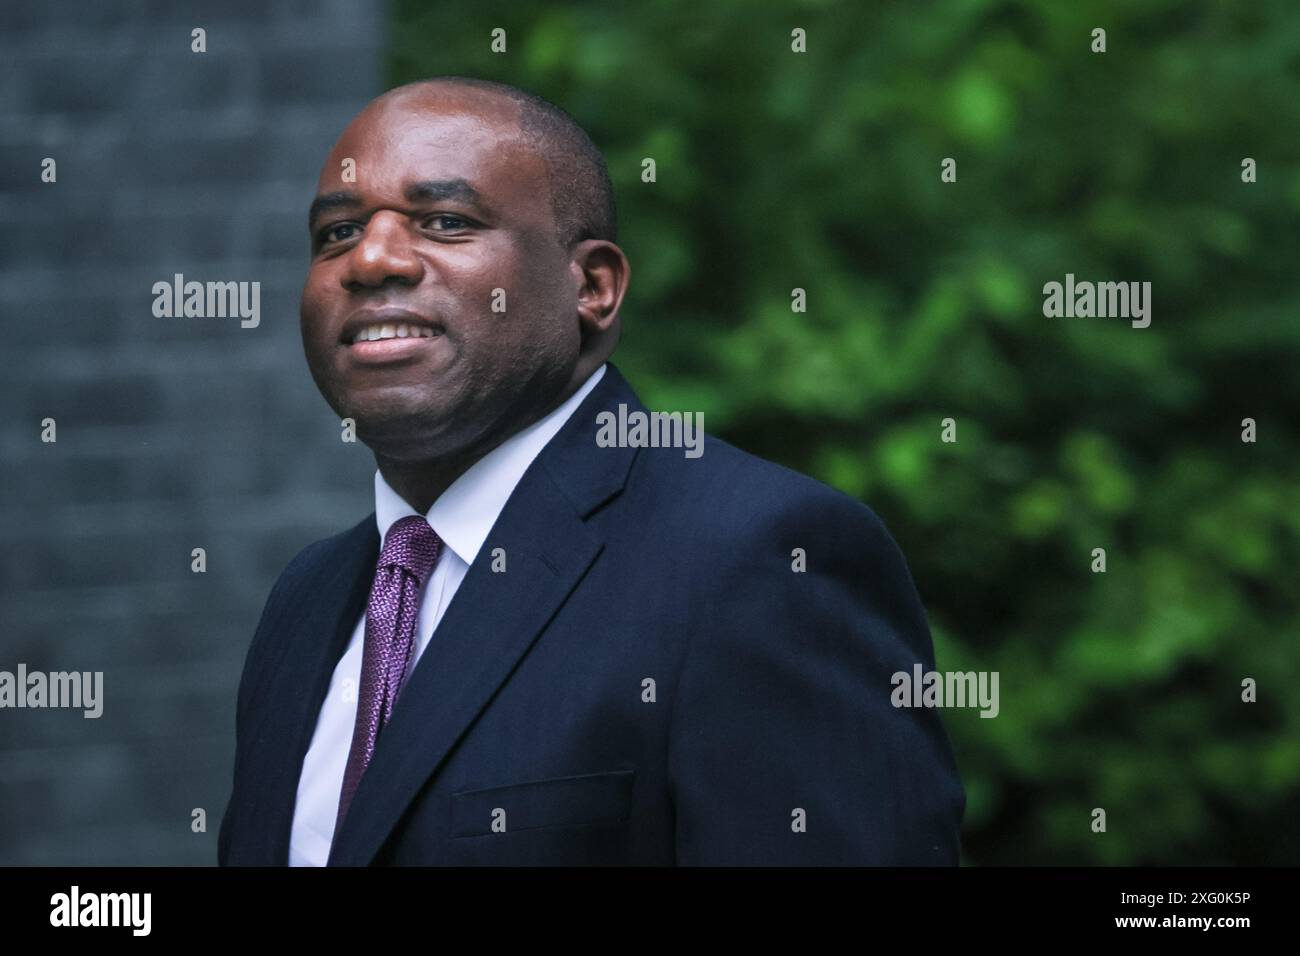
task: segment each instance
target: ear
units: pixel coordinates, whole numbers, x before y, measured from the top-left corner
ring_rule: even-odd
[[[591,239],[576,243],[571,253],[571,275],[577,289],[577,312],[583,336],[601,335],[617,327],[619,309],[630,280],[630,264],[619,246],[606,240]]]

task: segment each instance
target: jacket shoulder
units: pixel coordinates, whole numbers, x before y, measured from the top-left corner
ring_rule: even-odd
[[[319,539],[305,546],[288,562],[279,575],[273,591],[293,589],[336,566],[338,557],[364,545],[369,537],[377,538],[374,513],[372,513],[350,528],[328,537]],[[367,530],[374,533],[368,537]]]
[[[257,632],[275,628],[281,608],[292,607],[301,595],[323,588],[346,586],[346,568],[353,564],[345,559],[359,548],[377,545],[378,534],[373,513],[350,528],[331,536],[317,540],[303,547],[285,566],[274,583],[266,600]]]
[[[725,535],[743,535],[793,523],[829,539],[886,539],[891,547],[895,545],[879,515],[867,504],[815,478],[739,448],[706,432],[699,459],[685,459],[678,449],[675,460],[671,456],[672,449],[657,450],[660,469],[672,472],[673,496],[691,503],[691,519],[699,528]]]

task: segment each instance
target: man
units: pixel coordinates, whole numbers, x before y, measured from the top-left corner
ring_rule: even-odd
[[[325,399],[376,455],[375,511],[349,530],[302,550],[276,581],[249,650],[238,694],[234,787],[218,838],[221,865],[518,864],[955,864],[965,797],[936,711],[891,707],[891,674],[935,667],[928,626],[901,553],[870,509],[831,488],[706,436],[698,449],[599,440],[602,420],[647,411],[610,359],[631,271],[617,239],[612,190],[601,155],[566,113],[509,86],[446,76],[396,89],[373,101],[348,127],[326,161],[311,214],[312,259],[302,298],[301,325],[308,366]]]

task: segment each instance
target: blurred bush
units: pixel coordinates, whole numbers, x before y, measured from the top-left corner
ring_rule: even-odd
[[[703,410],[709,430],[744,448],[811,474],[871,504],[903,547],[931,618],[940,668],[1000,671],[1001,714],[945,711],[969,797],[964,840],[968,864],[1276,864],[1300,860],[1300,664],[1296,585],[1300,560],[1298,220],[1300,209],[1300,8],[1290,1],[1063,3],[1058,0],[937,0],[925,4],[692,2],[474,5],[403,0],[392,5],[391,82],[455,72],[502,80],[542,94],[574,114],[606,154],[619,198],[623,245],[634,267],[618,361],[652,409]],[[1044,318],[1042,286],[1069,273],[1080,280],[1152,282],[1152,325],[1136,330],[1125,319]],[[493,28],[507,29],[508,53],[489,52]],[[656,158],[658,182],[641,183],[641,158]],[[940,182],[942,158],[957,159],[957,182]],[[807,54],[790,52],[793,28],[807,30]],[[944,417],[957,420],[957,443],[939,441]],[[1241,702],[1245,677],[1258,681],[1258,703]],[[1243,158],[1258,161],[1258,182],[1242,183]],[[807,290],[807,313],[791,312],[793,288]],[[1258,442],[1240,440],[1244,417],[1258,422]],[[1093,28],[1107,30],[1107,52],[1091,52]],[[1091,832],[1094,807],[1106,809],[1107,833]],[[1107,572],[1091,572],[1093,548],[1106,549]]]

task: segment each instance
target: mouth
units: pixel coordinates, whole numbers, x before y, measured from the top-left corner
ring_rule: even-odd
[[[384,362],[416,356],[439,345],[444,333],[443,325],[430,318],[404,309],[385,308],[356,313],[345,322],[341,334],[341,342],[353,358],[367,362]]]
[[[359,330],[346,344],[353,345],[357,343],[409,338],[431,338],[441,333],[431,327],[398,322],[366,326]]]

